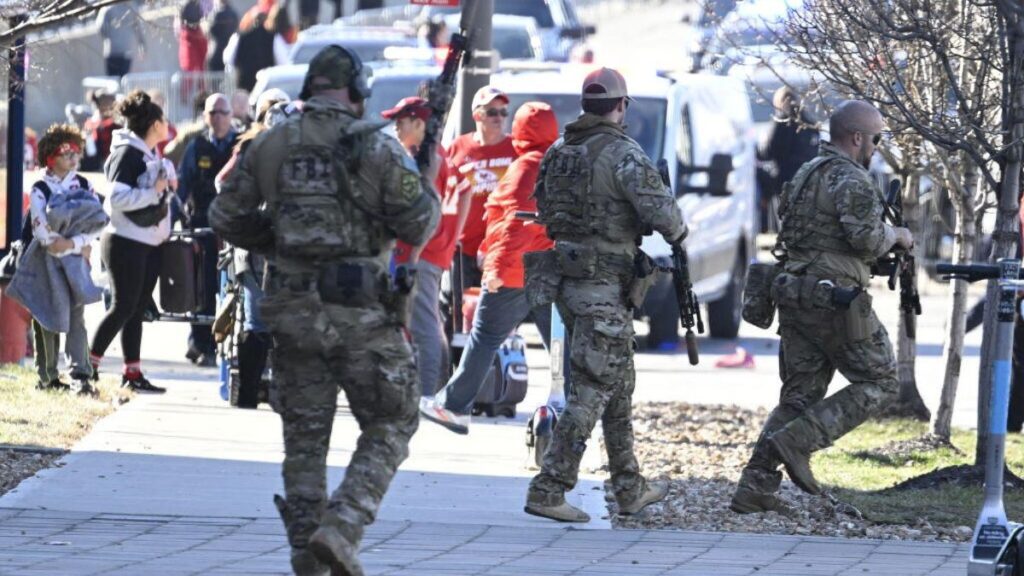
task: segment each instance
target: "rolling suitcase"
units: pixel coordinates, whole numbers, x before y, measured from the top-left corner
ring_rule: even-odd
[[[528,385],[528,369],[525,356],[525,343],[522,337],[513,332],[506,340],[497,352],[494,363],[474,401],[473,408],[473,415],[485,414],[489,417],[501,415],[511,418],[515,418],[517,405],[525,399]]]
[[[202,272],[202,246],[196,239],[189,237],[173,237],[161,245],[162,266],[160,276],[160,307],[163,313],[178,314],[197,314],[202,307],[205,282]]]

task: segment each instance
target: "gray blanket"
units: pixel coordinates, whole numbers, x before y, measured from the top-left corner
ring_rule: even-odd
[[[98,302],[102,297],[102,290],[93,283],[89,266],[81,255],[69,255],[58,258],[50,256],[38,240],[33,238],[18,264],[17,270],[7,290],[7,294],[22,304],[47,331],[66,333],[69,329],[71,310],[75,307]],[[67,238],[80,234],[93,235],[101,231],[109,220],[99,200],[86,190],[64,194],[53,195],[47,207],[47,220],[51,229]]]

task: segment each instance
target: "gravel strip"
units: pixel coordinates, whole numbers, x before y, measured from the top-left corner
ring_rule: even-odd
[[[690,530],[831,536],[835,537],[954,542],[971,540],[971,527],[934,527],[922,518],[915,526],[876,524],[851,513],[845,506],[834,504],[824,497],[809,496],[785,479],[780,494],[798,510],[793,519],[774,513],[740,515],[729,510],[728,506],[741,470],[749,457],[762,425],[769,413],[763,409],[754,411],[731,406],[696,406],[680,403],[636,404],[634,411],[635,450],[643,473],[649,478],[670,478],[670,495],[664,501],[649,506],[639,514],[631,517],[618,515],[616,505],[608,490],[609,507],[614,527],[634,529],[667,528]]]
[[[34,475],[40,470],[51,467],[64,454],[29,452],[10,450],[0,450],[0,495],[12,490],[23,480]]]

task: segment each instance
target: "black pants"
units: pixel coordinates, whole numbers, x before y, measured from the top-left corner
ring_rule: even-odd
[[[450,341],[456,327],[462,332],[469,333],[471,326],[462,326],[462,313],[463,291],[468,288],[481,286],[482,272],[477,264],[476,255],[465,255],[461,250],[457,250],[454,257],[451,273],[451,291],[442,291],[441,298],[442,304],[441,313],[445,326],[446,335]]]
[[[1012,375],[1007,424],[1007,432],[1021,432],[1024,425],[1024,320],[1018,312],[1015,316],[1014,337],[1014,345],[1012,353]],[[1017,307],[1019,311],[1020,300],[1017,300]]]
[[[154,246],[105,232],[101,241],[101,258],[110,276],[112,304],[106,315],[99,325],[92,339],[91,352],[99,357],[104,354],[116,335],[120,332],[124,362],[139,362],[141,355],[141,347],[143,315],[149,303],[159,275],[161,264],[161,251],[159,246]]]
[[[108,76],[121,77],[129,73],[132,60],[126,57],[110,55],[105,60],[106,72]]]
[[[202,294],[203,302],[199,314],[213,316],[216,312],[216,297],[220,283],[217,266],[218,258],[218,242],[216,237],[212,235],[198,237],[197,241],[202,248],[202,275],[203,289]],[[189,345],[201,353],[212,356],[217,352],[209,323],[195,324],[191,325],[191,333],[189,339]]]

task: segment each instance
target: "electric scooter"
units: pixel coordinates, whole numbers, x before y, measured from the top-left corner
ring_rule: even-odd
[[[962,279],[971,282],[988,279],[999,279],[998,322],[995,343],[996,350],[990,400],[990,434],[985,456],[985,497],[983,507],[975,527],[968,564],[968,576],[1020,576],[1024,571],[1024,525],[1007,520],[1003,499],[1003,484],[1006,430],[1010,388],[1016,292],[1024,289],[1024,281],[1020,280],[1021,261],[1003,258],[997,265],[983,264],[958,265],[937,264],[937,273],[948,279]]]
[[[550,357],[550,387],[547,402],[536,409],[527,424],[526,441],[529,462],[540,468],[546,451],[550,443],[558,419],[566,405],[566,376],[564,368],[565,353],[565,326],[555,304],[551,304],[551,327],[549,353]]]

